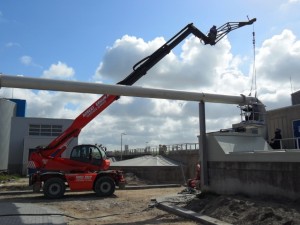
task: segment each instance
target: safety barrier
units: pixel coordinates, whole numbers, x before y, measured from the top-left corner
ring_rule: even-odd
[[[280,142],[280,148],[283,149],[300,149],[300,137],[296,137],[298,138],[289,138],[277,139],[273,140],[276,141],[276,140]]]
[[[175,151],[184,150],[182,151],[195,150],[199,150],[199,143],[182,143],[180,144],[161,145],[157,146],[148,146],[144,148],[140,148],[128,149],[122,151],[122,154],[121,152],[120,150],[117,150],[110,152],[109,153],[110,156],[126,155],[150,155],[167,154],[168,152]]]

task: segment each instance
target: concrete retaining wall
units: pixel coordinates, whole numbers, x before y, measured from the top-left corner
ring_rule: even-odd
[[[196,166],[199,161],[199,150],[179,150],[175,151],[169,151],[167,155],[164,156],[166,157],[177,162],[182,165],[182,166],[184,173],[185,179],[187,180],[196,176]]]
[[[161,166],[163,167],[155,166],[150,167],[144,166],[121,167],[115,166],[111,166],[110,169],[119,169],[127,173],[133,173],[138,177],[147,180],[153,184],[180,184],[184,185],[188,179],[196,177],[196,165],[199,161],[199,150],[177,150],[175,151],[170,151],[163,155],[165,157],[176,162],[176,163],[180,165],[179,167],[173,167]]]
[[[209,189],[220,194],[244,194],[253,196],[261,195],[275,197],[285,197],[291,199],[298,199],[300,196],[300,181],[299,177],[300,171],[300,163],[292,162],[208,162],[209,182]]]
[[[266,196],[290,198],[294,200],[300,198],[300,182],[299,178],[300,170],[300,150],[275,150],[271,149],[265,140],[259,136],[233,132],[231,133],[215,133],[207,135],[208,165],[208,185],[202,188],[220,194],[244,194],[252,196],[262,195]]]
[[[123,171],[125,175],[125,180],[126,178],[126,173],[132,173],[141,179],[147,181],[148,184],[184,184],[184,180],[181,168],[179,167],[168,167],[164,166],[160,167],[125,167],[121,168],[113,166],[111,166],[110,169],[119,169]]]

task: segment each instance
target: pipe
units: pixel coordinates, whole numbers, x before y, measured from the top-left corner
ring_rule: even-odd
[[[140,87],[134,86],[112,85],[97,83],[91,83],[75,81],[67,81],[51,79],[36,78],[19,76],[4,75],[0,75],[0,88],[5,87],[15,88],[30,89],[47,90],[69,92],[85,93],[102,94],[108,94],[120,96],[128,96],[150,98],[154,98],[176,100],[194,101],[201,102],[199,101],[219,103],[234,104],[244,105],[257,100],[257,99],[253,97],[224,95],[216,94],[202,93],[182,91],[161,89],[147,88]]]

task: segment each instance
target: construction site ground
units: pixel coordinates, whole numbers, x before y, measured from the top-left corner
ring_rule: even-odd
[[[25,178],[14,181],[4,182],[0,184],[0,203],[16,203],[33,204],[38,207],[46,207],[58,211],[63,214],[66,224],[78,225],[83,224],[93,225],[98,224],[116,225],[121,224],[180,224],[184,225],[201,224],[201,223],[175,215],[159,209],[152,204],[154,199],[167,199],[168,203],[174,205],[232,224],[269,224],[276,225],[282,224],[287,225],[300,224],[300,205],[299,201],[291,201],[286,199],[268,198],[251,198],[244,196],[222,196],[211,194],[199,195],[192,198],[176,198],[177,194],[185,190],[183,186],[163,188],[150,188],[123,190],[117,189],[113,196],[105,198],[96,197],[93,192],[67,192],[62,199],[53,200],[45,199],[42,193],[21,192],[28,189],[27,184],[28,180]],[[139,182],[135,179],[132,185],[146,184],[142,182]],[[7,194],[7,191],[18,191],[15,193]],[[173,198],[164,198],[167,196],[176,196]]]

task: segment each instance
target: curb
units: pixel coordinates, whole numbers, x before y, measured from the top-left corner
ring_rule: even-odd
[[[196,196],[192,194],[182,195],[183,194],[179,194],[175,196],[168,196],[156,199],[156,203],[155,206],[159,209],[160,209],[169,213],[171,213],[184,218],[190,219],[194,221],[199,222],[202,224],[209,225],[232,225],[232,224],[213,218],[193,211],[180,207],[171,204],[169,199],[180,198],[180,197],[195,198]]]
[[[161,188],[179,187],[183,186],[180,184],[162,184],[160,185],[141,185],[137,186],[129,185],[125,187],[124,190],[130,190],[143,189]],[[123,189],[117,189],[119,190],[123,190]]]
[[[179,184],[164,184],[160,185],[149,185],[129,186],[131,185],[124,187],[126,188],[120,189],[115,189],[118,190],[135,190],[144,189],[161,188],[179,187],[181,187],[181,185]],[[31,194],[35,193],[31,190],[17,190],[13,191],[0,191],[0,195],[9,195],[26,194]],[[68,188],[66,191],[67,192],[71,192]],[[39,192],[42,193],[42,192],[43,191]],[[36,194],[38,194],[37,192]]]
[[[17,190],[15,191],[2,191],[1,190],[0,195],[10,195],[25,194],[30,194],[34,192],[31,190]]]
[[[210,225],[231,225],[231,224],[208,216],[197,213],[193,211],[189,210],[179,207],[165,203],[158,203],[157,205],[157,209],[158,208],[165,211],[179,216],[184,218],[191,219],[191,220],[199,222],[203,224]]]

